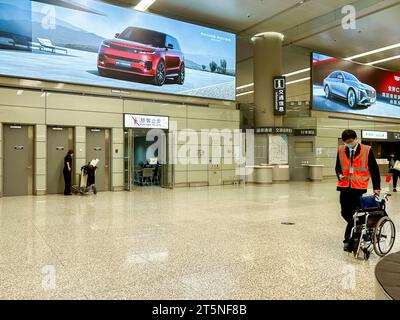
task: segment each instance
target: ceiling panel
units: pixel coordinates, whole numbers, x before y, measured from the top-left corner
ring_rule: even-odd
[[[151,7],[151,11],[173,17],[180,17],[186,20],[190,19],[191,21],[213,26],[238,32],[285,9],[300,0],[287,0],[283,1],[279,0],[205,0],[201,1],[195,0],[159,0]]]
[[[281,32],[315,18],[340,8],[349,3],[349,0],[322,1],[320,0],[309,0],[300,5],[299,5],[294,8],[287,10],[276,16],[270,19],[265,18],[265,22],[259,23],[252,28],[245,31],[246,34],[251,35],[266,31],[276,31]],[[298,3],[300,1],[288,2],[288,6]]]
[[[335,28],[299,42],[297,44],[304,47],[313,48],[317,51],[341,57],[346,57],[369,51],[394,44],[400,42],[399,34],[394,30],[392,22],[396,21],[400,15],[400,5],[388,9],[358,20],[356,30],[345,30],[341,27]],[[364,62],[369,62],[400,54],[399,49],[368,56],[357,61]],[[378,65],[381,67],[386,66],[394,67],[400,71],[400,59],[392,62]]]

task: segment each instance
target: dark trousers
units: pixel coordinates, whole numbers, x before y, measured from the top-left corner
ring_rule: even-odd
[[[72,178],[71,171],[67,170],[63,170],[64,180],[65,184],[64,195],[71,194],[71,182]]]
[[[354,225],[353,216],[356,210],[360,205],[360,198],[363,192],[363,191],[359,190],[350,189],[346,190],[341,190],[340,193],[341,215],[347,223],[344,238],[344,242],[348,242],[351,234],[351,231]]]
[[[396,189],[397,187],[397,182],[400,175],[400,171],[396,170],[393,169],[392,174],[393,172],[392,180],[393,178],[393,189]]]

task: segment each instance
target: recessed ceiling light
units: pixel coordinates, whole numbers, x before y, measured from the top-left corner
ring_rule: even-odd
[[[293,84],[306,81],[312,79],[309,77],[305,77],[307,78],[304,78],[288,82],[285,84],[288,85]]]
[[[236,95],[237,97],[247,95],[254,93],[254,91],[249,91],[247,92],[241,93]]]
[[[238,90],[250,87],[254,85],[254,83],[248,83],[250,84],[243,85],[236,88]]]
[[[302,73],[307,72],[311,70],[311,68],[307,68],[303,69],[292,72],[285,74],[282,76],[288,77]]]
[[[145,11],[157,0],[141,0],[134,8],[136,10],[141,11]]]
[[[400,59],[400,55],[395,55],[397,56],[394,56],[378,60],[368,63],[365,64],[371,66],[373,65],[389,61],[393,60]]]
[[[400,43],[397,43],[392,45],[384,47],[383,47],[373,50],[364,53],[358,54],[344,59],[347,60],[352,60],[370,55],[381,52],[394,49],[400,47]]]
[[[253,42],[258,38],[280,38],[281,41],[285,40],[284,39],[284,35],[282,33],[276,32],[261,32],[263,33],[259,33],[253,36],[251,39]]]

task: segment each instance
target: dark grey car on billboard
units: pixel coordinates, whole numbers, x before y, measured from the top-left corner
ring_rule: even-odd
[[[323,84],[326,99],[330,99],[333,97],[337,97],[345,100],[350,108],[354,108],[358,106],[370,106],[376,102],[376,90],[372,87],[359,81],[353,74],[343,71],[333,71],[328,77],[324,79]]]

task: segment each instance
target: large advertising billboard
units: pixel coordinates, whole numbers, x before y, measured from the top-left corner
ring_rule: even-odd
[[[357,63],[344,59],[331,57],[313,52],[312,71],[312,85],[313,89],[312,108],[319,110],[348,113],[363,115],[396,118],[400,118],[400,73],[398,73]]]
[[[82,84],[200,97],[228,100],[235,100],[236,86],[236,38],[235,34],[187,23],[105,3],[97,0],[75,0],[71,1],[51,0],[0,0],[0,75]]]

